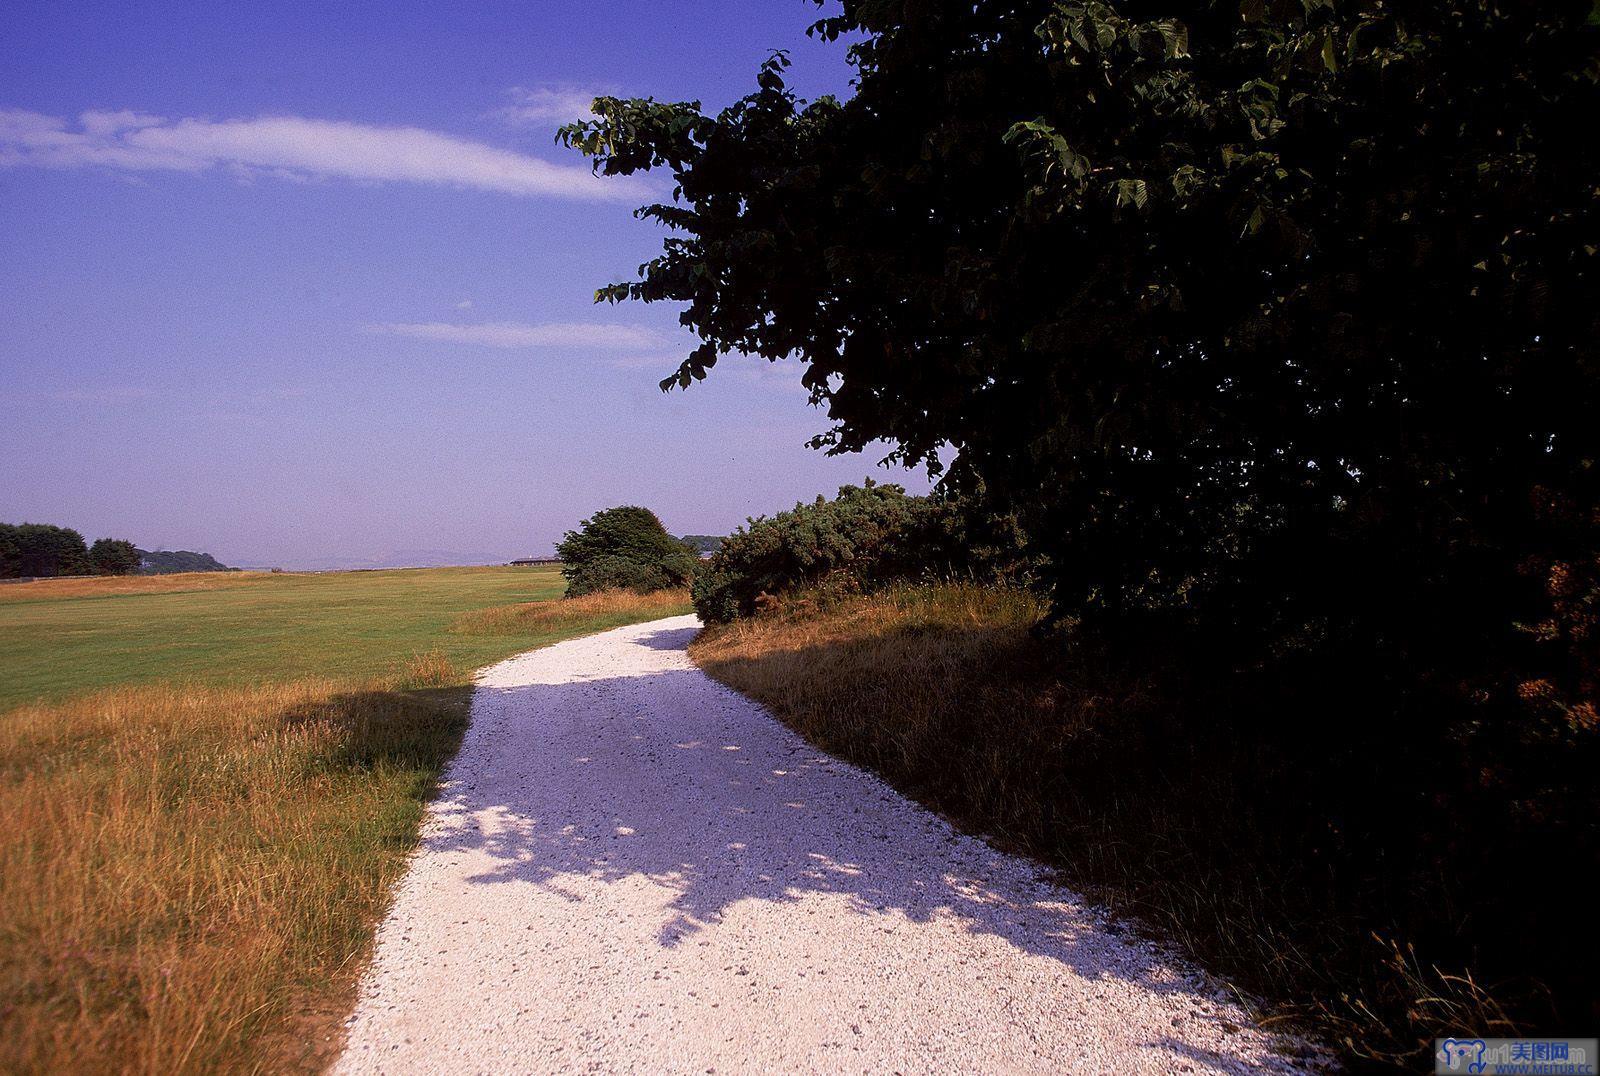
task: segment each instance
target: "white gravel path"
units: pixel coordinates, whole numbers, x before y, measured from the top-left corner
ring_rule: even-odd
[[[470,732],[424,827],[423,842],[384,925],[336,1073],[734,1072],[1273,1073],[1304,1071],[1313,1060],[1283,1056],[1214,985],[1148,944],[1117,932],[1071,892],[1043,880],[1041,868],[963,835],[871,776],[814,749],[757,706],[694,669],[683,650],[698,624],[681,616],[534,650],[488,669],[479,680]]]

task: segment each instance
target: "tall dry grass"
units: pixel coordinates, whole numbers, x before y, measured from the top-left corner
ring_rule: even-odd
[[[691,656],[707,673],[761,702],[807,738],[842,757],[875,770],[903,791],[1005,845],[1055,863],[1079,888],[1146,923],[1241,986],[1271,1000],[1265,1019],[1308,1021],[1360,1059],[1414,1066],[1435,1034],[1517,1034],[1505,1004],[1505,984],[1485,984],[1463,970],[1443,970],[1409,946],[1373,932],[1393,917],[1434,906],[1444,880],[1407,872],[1407,864],[1365,862],[1356,848],[1339,864],[1308,844],[1305,820],[1318,808],[1304,778],[1243,734],[1172,722],[1173,696],[1080,656],[1075,660],[1034,638],[1030,630],[1044,610],[1025,592],[967,586],[909,588],[856,598],[784,597],[763,615],[707,629],[690,647]]]
[[[1073,705],[1054,709],[1062,700],[1058,692],[1038,693],[1042,665],[1028,634],[1044,611],[1036,598],[1023,590],[946,586],[902,589],[846,600],[792,600],[767,614],[709,628],[689,647],[692,658],[708,673],[767,706],[805,736],[830,751],[877,770],[914,795],[977,820],[1019,819],[1044,811],[1043,788],[1029,787],[1028,773],[1017,768],[1078,736],[1092,735],[1092,714]],[[1021,719],[1048,710],[1053,711],[1046,722]]]
[[[688,593],[679,589],[640,594],[626,590],[606,590],[557,601],[525,602],[470,611],[456,618],[451,630],[462,634],[483,635],[537,634],[562,631],[581,625],[590,625],[597,629],[631,623],[650,617],[665,617],[691,611]]]
[[[422,810],[467,724],[470,676],[434,635],[419,634],[417,651],[384,676],[368,679],[309,679],[244,687],[131,686],[0,712],[0,1073],[313,1071],[332,1059],[373,929],[415,838]],[[508,652],[574,635],[688,610],[687,595],[614,593],[490,608],[459,617],[454,631],[506,637],[488,650]],[[240,575],[50,581],[51,596],[72,597],[241,585]]]
[[[466,687],[412,686],[460,683],[462,676],[426,654],[391,678],[363,685],[313,680],[230,690],[158,686],[111,690],[62,704],[24,706],[0,716],[0,1071],[164,1073],[314,1069],[327,1059],[374,922],[412,844],[421,810],[466,724]]]

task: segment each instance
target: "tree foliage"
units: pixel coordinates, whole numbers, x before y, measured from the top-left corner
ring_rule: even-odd
[[[75,530],[44,524],[25,523],[17,525],[0,523],[0,577],[17,578],[91,574],[89,554],[83,536]]]
[[[605,589],[623,588],[643,593],[687,585],[695,572],[696,558],[680,541],[669,534],[653,511],[637,506],[621,506],[601,511],[582,521],[577,530],[568,532],[556,548],[568,584],[567,595],[573,597]]]
[[[639,212],[673,231],[659,256],[597,299],[675,302],[701,342],[662,387],[689,387],[729,352],[799,361],[802,381],[833,422],[815,444],[838,453],[889,441],[894,459],[930,467],[954,455],[945,484],[1018,516],[1044,567],[1057,619],[1129,661],[1162,647],[1241,685],[1218,709],[1253,699],[1261,718],[1247,734],[1277,741],[1367,797],[1330,791],[1329,840],[1385,840],[1418,863],[1519,854],[1593,863],[1600,656],[1600,214],[1600,12],[1590,0],[1514,4],[1489,0],[847,0],[812,30],[829,41],[848,35],[857,78],[849,100],[798,101],[785,85],[782,52],[760,68],[755,91],[714,116],[689,103],[598,99],[595,119],[561,133],[608,175],[670,169],[673,199]],[[1462,914],[1505,925],[1503,940],[1577,915],[1501,888]],[[1399,811],[1439,817],[1397,829]]]
[[[89,548],[88,555],[91,571],[98,575],[124,575],[136,573],[141,567],[141,555],[131,542],[116,539],[98,538]]]
[[[1241,667],[1299,652],[1371,663],[1404,694],[1421,687],[1463,700],[1522,698],[1560,727],[1594,727],[1599,371],[1593,354],[1600,308],[1597,203],[1600,38],[1590,3],[1243,0],[1239,3],[852,0],[812,29],[826,39],[854,33],[855,96],[802,103],[785,87],[782,52],[760,68],[757,90],[713,117],[694,104],[599,98],[595,120],[561,132],[606,174],[670,168],[674,200],[639,211],[675,231],[637,280],[601,289],[599,300],[675,301],[702,343],[662,387],[691,385],[731,351],[803,362],[802,380],[835,422],[816,444],[840,452],[888,438],[895,458],[937,466],[941,448],[956,449],[951,485],[982,483],[994,504],[1018,510],[1049,568],[1058,614],[1121,630],[1158,616],[1231,641]]]
[[[188,572],[214,572],[239,570],[223,564],[210,554],[185,550],[163,551],[138,550],[141,561],[141,571],[147,574],[170,574]]]

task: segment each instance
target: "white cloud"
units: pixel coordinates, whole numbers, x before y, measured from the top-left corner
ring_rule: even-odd
[[[595,323],[560,323],[528,324],[509,322],[470,324],[428,323],[390,323],[367,325],[365,332],[449,343],[461,343],[500,348],[575,347],[607,349],[628,349],[649,348],[660,343],[654,333],[641,328]]]
[[[339,178],[373,182],[404,182],[489,191],[519,196],[550,196],[592,200],[637,200],[648,195],[644,182],[630,178],[603,180],[581,165],[557,165],[532,156],[415,127],[386,127],[290,116],[215,121],[197,118],[170,120],[128,111],[82,113],[75,128],[65,120],[29,111],[0,109],[0,165],[60,168],[100,167],[129,171],[169,170],[198,172],[220,167],[246,178],[263,175],[292,179]]]
[[[594,97],[614,95],[618,92],[615,86],[581,86],[568,84],[532,87],[513,87],[506,92],[511,104],[494,112],[493,116],[514,126],[529,126],[565,123],[593,118],[590,107]]]
[[[81,113],[79,117],[79,124],[87,134],[94,136],[104,136],[123,131],[161,125],[164,121],[161,117],[125,110],[112,112],[91,110]]]
[[[464,311],[472,308],[474,304],[472,299],[465,299],[453,305],[455,309]]]
[[[101,404],[121,404],[156,398],[157,394],[150,388],[142,386],[103,386],[99,387],[79,388],[46,392],[42,398],[57,402]]]
[[[783,360],[772,361],[756,356],[736,355],[729,372],[740,381],[772,390],[801,395],[810,395],[801,380],[804,368],[800,362]]]

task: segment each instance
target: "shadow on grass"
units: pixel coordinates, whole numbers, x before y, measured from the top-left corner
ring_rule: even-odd
[[[344,692],[285,710],[278,721],[288,730],[317,727],[326,731],[329,748],[322,759],[329,767],[349,771],[369,771],[377,768],[414,769],[437,774],[456,750],[469,723],[472,685],[453,685],[441,687],[406,688]]]
[[[1587,837],[1556,818],[1542,819],[1477,784],[1483,761],[1427,750],[1427,731],[1403,726],[1366,689],[1368,680],[1308,677],[1279,694],[1238,689],[1184,652],[1145,638],[1142,665],[1125,670],[1084,646],[1062,652],[1002,623],[869,598],[814,617],[749,621],[696,643],[696,658],[712,676],[762,701],[812,741],[875,770],[916,798],[1059,866],[1072,884],[1141,920],[1244,988],[1269,999],[1277,1016],[1307,1019],[1370,1062],[1407,1067],[1426,1062],[1433,1036],[1556,1033],[1592,1010],[1593,986],[1564,954],[1573,932],[1590,917],[1574,886],[1529,886],[1523,874],[1490,864],[1583,862]]]

